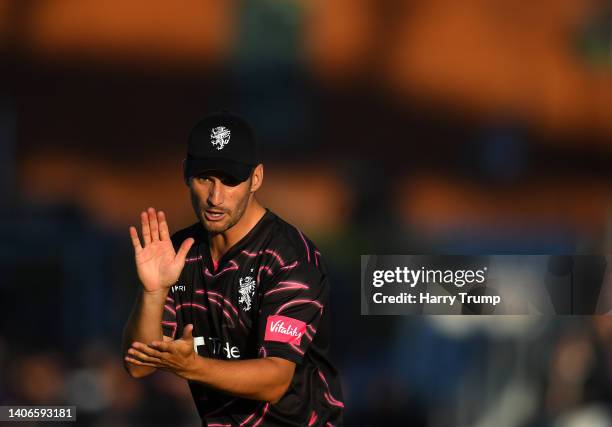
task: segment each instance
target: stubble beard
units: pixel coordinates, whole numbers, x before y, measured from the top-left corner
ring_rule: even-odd
[[[228,217],[227,221],[222,224],[211,224],[206,221],[204,214],[206,207],[201,207],[198,211],[198,215],[201,223],[207,232],[212,235],[216,235],[224,232],[228,230],[238,223],[243,216],[246,211],[248,205],[249,199],[249,195],[248,193],[234,211],[230,211],[224,210]]]

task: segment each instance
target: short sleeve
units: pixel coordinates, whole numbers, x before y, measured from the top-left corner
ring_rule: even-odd
[[[274,356],[300,363],[317,332],[317,327],[328,302],[328,284],[326,276],[309,263],[296,261],[282,268],[264,283],[259,315],[258,320],[258,339],[259,357],[269,357]]]

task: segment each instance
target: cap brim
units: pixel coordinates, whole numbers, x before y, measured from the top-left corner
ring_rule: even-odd
[[[242,182],[248,179],[252,171],[253,166],[222,158],[196,158],[189,155],[185,161],[185,178],[187,179],[211,171],[221,171],[237,181]]]

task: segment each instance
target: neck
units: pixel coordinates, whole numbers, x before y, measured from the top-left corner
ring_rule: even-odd
[[[229,229],[224,232],[209,236],[210,252],[213,260],[218,261],[228,250],[245,236],[259,221],[264,215],[266,211],[264,207],[253,197],[249,202],[244,213],[238,222]]]

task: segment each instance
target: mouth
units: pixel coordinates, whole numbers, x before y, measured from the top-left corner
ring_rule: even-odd
[[[204,213],[205,218],[209,221],[218,221],[222,219],[225,214],[224,212],[212,209],[206,209],[205,208]]]

